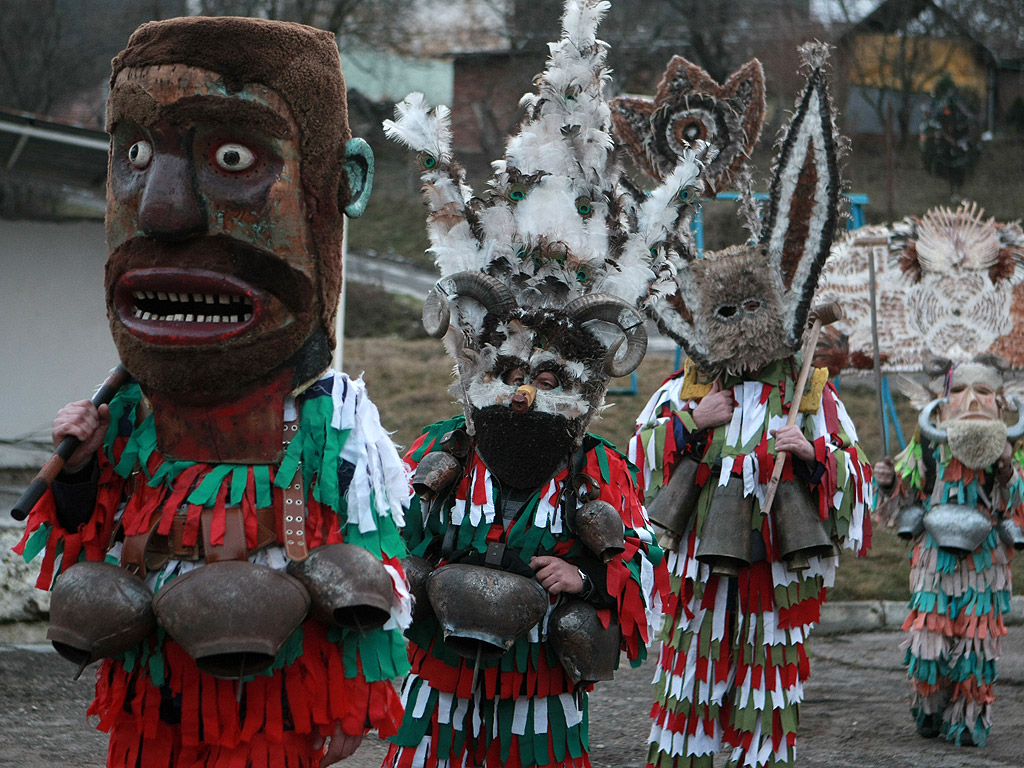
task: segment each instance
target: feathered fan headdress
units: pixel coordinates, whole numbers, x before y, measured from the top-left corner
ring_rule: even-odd
[[[765,218],[756,235],[757,244],[736,246],[696,259],[685,253],[672,256],[678,290],[673,294],[657,296],[648,306],[659,327],[679,343],[706,374],[755,372],[774,360],[788,356],[799,348],[819,273],[827,257],[839,219],[840,183],[838,164],[838,136],[824,68],[829,53],[826,45],[814,43],[800,47],[802,58],[809,71],[806,87],[797,101],[796,109],[782,136]]]
[[[873,364],[869,258],[874,260],[880,362],[884,372],[918,372],[935,356],[959,362],[987,353],[1003,357],[1011,369],[1024,370],[1024,233],[1019,222],[1001,223],[986,217],[977,204],[964,202],[956,210],[943,207],[928,210],[923,216],[854,230],[837,244],[820,279],[818,301],[842,300],[846,317],[830,329],[830,341],[838,341],[830,351],[829,365],[841,370],[870,369]]]
[[[611,101],[613,123],[617,139],[628,147],[631,156],[651,177],[659,181],[674,168],[680,157],[699,141],[705,141],[719,151],[704,173],[707,196],[725,188],[739,172],[760,136],[765,112],[764,74],[760,62],[753,58],[720,85],[702,68],[679,56],[671,58],[653,99],[626,96]]]
[[[610,129],[610,109],[602,90],[609,74],[604,67],[607,46],[595,38],[597,26],[610,4],[593,0],[570,0],[566,3],[561,40],[552,44],[546,70],[536,81],[537,91],[522,98],[527,113],[517,134],[509,139],[504,158],[494,162],[487,197],[475,198],[452,154],[449,111],[444,107],[429,108],[420,94],[412,94],[396,107],[396,121],[385,121],[385,134],[420,153],[431,249],[442,278],[424,304],[424,324],[430,334],[445,338],[448,351],[458,362],[459,381],[453,390],[465,405],[471,421],[473,409],[504,400],[500,371],[515,361],[536,366],[546,354],[559,368],[563,384],[560,403],[538,393],[537,406],[585,425],[601,405],[610,377],[629,374],[642,361],[647,339],[639,307],[667,278],[666,245],[695,202],[703,161],[698,149],[689,151],[649,196],[635,200],[621,185]]]

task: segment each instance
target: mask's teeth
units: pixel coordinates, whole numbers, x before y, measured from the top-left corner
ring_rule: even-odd
[[[230,323],[247,322],[253,318],[252,306],[245,296],[237,294],[215,294],[134,290],[132,294],[135,302],[132,312],[133,317],[145,320],[168,322]],[[223,314],[209,314],[207,308],[211,305],[224,305]]]

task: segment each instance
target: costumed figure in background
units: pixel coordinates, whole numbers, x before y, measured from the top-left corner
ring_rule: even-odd
[[[589,766],[587,693],[594,682],[611,679],[622,649],[634,664],[644,660],[668,577],[638,494],[634,469],[614,447],[586,430],[602,408],[611,377],[628,375],[642,361],[648,341],[639,305],[665,284],[665,244],[691,211],[703,160],[691,149],[650,197],[636,198],[618,183],[608,104],[603,95],[605,47],[594,35],[608,2],[569,0],[560,41],[553,43],[547,69],[537,80],[538,93],[525,95],[526,118],[495,166],[487,198],[474,197],[451,153],[449,115],[445,108],[428,109],[419,93],[407,97],[384,127],[388,135],[420,153],[432,251],[442,276],[424,305],[424,324],[456,361],[454,392],[466,414],[428,427],[407,454],[416,494],[404,533],[412,556],[406,564],[418,609],[408,636],[413,670],[402,689],[406,714],[385,766]]]
[[[99,410],[87,400],[65,406],[54,423],[55,441],[69,434],[84,441],[57,482],[32,511],[21,549],[27,559],[44,552],[39,586],[52,588],[50,639],[61,652],[82,666],[102,658],[91,714],[109,735],[109,766],[301,767],[326,765],[353,752],[367,729],[394,734],[403,713],[393,682],[409,670],[402,634],[412,612],[401,563],[405,550],[399,531],[410,496],[406,471],[361,383],[329,369],[340,286],[343,215],[359,215],[369,195],[373,156],[364,142],[350,138],[338,51],[333,34],[296,24],[237,18],[187,18],[140,26],[114,62],[107,113],[111,144],[108,183],[106,297],[111,330],[123,364],[135,379]]]
[[[952,367],[947,360],[936,360],[929,372],[933,378],[928,389],[904,380],[903,385],[921,411],[916,435],[894,462],[888,459],[875,463],[879,520],[895,526],[900,537],[912,542],[910,614],[902,627],[909,635],[905,660],[912,687],[911,709],[919,735],[928,738],[939,736],[960,746],[984,746],[990,728],[996,667],[1012,590],[1010,565],[1015,549],[1024,549],[1024,483],[1019,462],[1012,456],[1012,446],[1024,433],[1021,401],[1004,397],[1005,361],[990,354]],[[1008,429],[1004,416],[1015,411],[1015,426]]]
[[[810,666],[803,646],[834,578],[839,546],[862,554],[869,545],[870,468],[856,442],[856,432],[824,369],[812,371],[798,353],[818,275],[840,218],[837,136],[824,68],[828,49],[813,43],[801,49],[809,70],[808,82],[783,137],[763,226],[748,191],[745,208],[756,242],[694,257],[682,247],[675,260],[677,292],[656,297],[649,306],[660,327],[688,352],[686,364],[655,393],[639,417],[628,457],[640,468],[652,521],[664,528],[673,595],[666,607],[647,762],[652,766],[711,766],[715,752],[731,749],[730,766],[793,764],[800,702]],[[811,344],[824,317],[818,315],[806,344]]]
[[[985,216],[976,204],[964,202],[957,208],[936,207],[922,216],[853,230],[838,241],[822,273],[816,297],[820,301],[839,301],[844,309],[844,318],[824,331],[829,364],[838,371],[868,370],[874,365],[870,258],[874,261],[879,357],[883,372],[918,373],[935,357],[961,361],[986,353],[1003,357],[1013,369],[1024,368],[1024,232],[1019,222],[1002,223]]]

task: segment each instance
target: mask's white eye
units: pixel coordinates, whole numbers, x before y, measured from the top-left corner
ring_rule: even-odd
[[[153,152],[152,145],[147,141],[141,140],[134,143],[128,150],[128,158],[132,165],[138,169],[143,169],[147,167],[151,161]]]
[[[256,160],[255,154],[245,146],[237,143],[228,143],[217,147],[214,157],[217,166],[226,171],[233,172],[239,172],[244,171],[252,167]]]

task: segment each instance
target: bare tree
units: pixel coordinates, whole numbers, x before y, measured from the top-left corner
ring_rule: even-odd
[[[416,0],[199,0],[198,9],[201,14],[214,16],[231,15],[247,16],[299,22],[333,32],[342,43],[359,43],[374,47],[381,46],[395,50],[406,50],[410,41],[409,21],[415,9]]]
[[[105,0],[3,0],[3,22],[0,26],[0,106],[49,115],[84,90],[97,87],[109,74],[111,57],[122,47],[132,29],[147,18],[153,9],[153,0],[137,0],[126,2]]]

